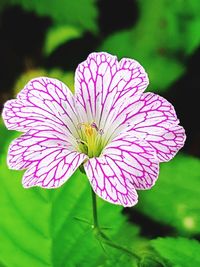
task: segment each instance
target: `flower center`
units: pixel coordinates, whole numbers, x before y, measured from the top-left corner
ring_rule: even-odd
[[[78,124],[78,128],[80,139],[77,139],[78,146],[78,150],[83,153],[87,154],[90,158],[93,157],[97,157],[100,155],[103,148],[102,145],[102,140],[103,130],[98,128],[95,122],[94,122],[90,124],[88,123],[82,123]]]

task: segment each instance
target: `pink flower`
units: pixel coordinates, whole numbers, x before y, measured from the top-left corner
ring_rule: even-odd
[[[8,155],[8,164],[11,169],[27,169],[23,178],[23,186],[26,188],[34,186],[39,186],[45,188],[55,188],[64,184],[82,163],[93,190],[98,196],[109,202],[125,206],[132,206],[136,204],[138,198],[136,190],[149,189],[154,185],[159,173],[159,163],[170,160],[184,144],[185,138],[184,129],[179,124],[174,108],[167,100],[153,93],[142,93],[148,85],[148,77],[142,66],[135,60],[124,58],[118,62],[115,56],[103,52],[101,53],[93,53],[88,56],[87,60],[78,65],[75,75],[75,96],[63,83],[58,80],[45,77],[36,78],[30,81],[18,95],[16,100],[10,100],[5,103],[3,114],[3,118],[8,129],[24,132],[25,133],[10,144]]]

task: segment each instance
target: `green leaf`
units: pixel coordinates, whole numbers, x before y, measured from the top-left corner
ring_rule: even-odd
[[[58,267],[68,267],[79,266],[83,267],[104,266],[119,266],[136,267],[136,262],[134,258],[119,250],[104,244],[105,252],[103,250],[97,239],[91,226],[92,220],[91,200],[89,183],[87,177],[78,171],[60,188],[53,190],[47,190],[39,188],[23,189],[21,182],[23,172],[19,171],[9,170],[6,164],[7,144],[18,134],[8,131],[6,140],[4,140],[3,151],[1,151],[0,164],[0,175],[1,179],[0,196],[0,261],[7,267],[23,267],[32,266],[43,267],[47,266]],[[121,214],[122,208],[108,203],[98,199],[98,208],[100,219],[100,225],[106,227],[112,227],[104,232],[116,243],[122,245],[135,252],[137,250],[141,254],[138,243],[138,228],[128,223],[125,216]],[[81,221],[83,220],[89,220],[89,224]],[[77,217],[81,219],[74,219]]]
[[[0,156],[3,150],[3,146],[5,143],[5,141],[8,135],[8,131],[3,122],[1,119],[0,117],[0,137],[1,135],[0,142]]]
[[[18,4],[22,6],[26,10],[31,11],[35,11],[38,15],[51,17],[56,24],[71,25],[83,30],[88,30],[93,32],[97,32],[97,25],[96,21],[97,17],[97,9],[94,0],[81,0],[77,1],[65,0],[60,1],[46,0],[34,0],[30,1],[24,0],[9,0],[9,4]]]
[[[199,200],[200,192],[200,160],[193,157],[179,154],[172,161],[161,164],[160,174],[155,186],[151,190],[139,192],[140,198],[139,204],[135,207],[140,211],[156,221],[175,227],[177,231],[183,234],[196,234],[200,233],[200,204]]]
[[[48,30],[44,46],[44,53],[47,57],[49,55],[59,46],[70,40],[77,38],[81,36],[83,32],[79,29],[71,26],[60,25],[62,26],[54,26],[52,27]]]
[[[117,55],[121,58],[124,57],[128,57],[136,59],[145,67],[150,79],[150,85],[148,90],[156,92],[163,92],[167,90],[171,84],[175,81],[184,73],[185,69],[183,59],[194,51],[200,43],[200,33],[199,29],[200,25],[200,18],[199,14],[200,10],[199,0],[186,0],[183,5],[182,1],[176,1],[160,0],[146,1],[138,0],[139,12],[139,19],[135,27],[126,31],[122,31],[110,36],[104,41],[99,50],[107,51]]]
[[[173,238],[167,237],[169,238],[159,238],[151,241],[151,243],[154,249],[165,259],[169,261],[171,265],[169,266],[178,267],[188,267],[190,266],[195,267],[199,267],[200,265],[200,243],[197,241],[179,237],[180,238]]]

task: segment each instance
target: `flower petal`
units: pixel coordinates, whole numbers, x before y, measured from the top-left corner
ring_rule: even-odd
[[[167,100],[160,96],[152,93],[144,93],[141,97],[137,104],[133,104],[133,111],[129,113],[126,119],[126,124],[129,120],[130,125],[132,125],[128,131],[131,134],[135,135],[140,139],[144,139],[153,146],[156,150],[158,159],[161,161],[167,161],[171,159],[183,145],[185,141],[185,134],[184,129],[180,126],[178,126],[179,121],[173,106]],[[134,106],[138,105],[138,107],[134,110]]]
[[[121,132],[127,132],[131,135],[136,137],[141,140],[145,140],[154,147],[157,153],[157,156],[160,161],[167,161],[171,159],[183,145],[185,141],[185,136],[184,129],[180,126],[178,126],[179,121],[173,106],[167,100],[160,96],[152,93],[144,93],[138,98],[133,99],[134,101],[125,107],[121,112],[117,114],[114,120],[109,123],[112,125],[112,130],[106,131],[105,139],[104,143],[109,143],[116,136]],[[165,157],[163,153],[166,153]]]
[[[158,177],[159,171],[159,165],[158,160],[156,156],[156,152],[154,148],[144,140],[140,140],[135,137],[128,134],[122,134],[117,137],[104,149],[103,154],[110,158],[112,158],[115,163],[123,174],[123,176],[130,180],[136,189],[148,189],[152,187],[155,183]]]
[[[39,77],[41,78],[36,78],[30,81],[18,95],[16,100],[10,100],[6,102],[4,107],[2,116],[8,129],[14,130],[18,130],[24,132],[28,131],[30,129],[36,129],[44,126],[49,129],[56,129],[69,135],[69,136],[76,135],[77,132],[76,127],[78,123],[76,113],[74,109],[73,96],[69,89],[61,82],[55,79],[51,79],[46,77]]]
[[[143,92],[148,84],[148,77],[142,66],[137,61],[130,59],[122,59],[119,63],[116,57],[104,52],[101,53],[93,53],[88,56],[87,60],[78,65],[75,76],[75,87],[77,102],[77,107],[79,110],[79,115],[82,121],[95,122],[99,128],[103,128],[108,116],[112,112],[116,112],[119,107],[124,104],[125,99],[127,99]]]
[[[87,176],[94,191],[98,196],[107,201],[114,204],[118,204],[127,207],[133,206],[137,203],[138,199],[137,193],[134,187],[127,178],[123,176],[123,174],[116,164],[112,158],[105,156],[101,156],[103,157],[89,159],[84,165],[85,171]]]
[[[28,187],[37,186],[48,188],[52,188],[61,186],[73,173],[87,157],[87,156],[81,153],[74,151],[72,145],[64,140],[56,137],[55,136],[53,131],[34,131],[32,130],[18,138],[11,143],[8,154],[8,164],[11,169],[28,169],[24,175],[23,179],[23,183],[24,187]]]
[[[156,150],[157,156],[160,162],[170,161],[183,146],[185,142],[186,137],[184,128],[179,125],[176,125],[171,127],[165,131],[161,134],[157,135],[155,134],[147,135],[146,139],[151,145]]]
[[[143,93],[141,96],[131,99],[123,109],[117,114],[116,114],[114,119],[110,123],[112,126],[112,131],[110,131],[108,135],[110,139],[114,137],[119,133],[123,131],[128,131],[132,134],[136,135],[140,139],[145,139],[146,135],[150,135],[156,133],[163,133],[164,130],[170,127],[179,123],[179,121],[177,118],[176,113],[173,107],[167,100],[160,96],[153,93]]]
[[[143,132],[142,131],[150,133],[161,131],[165,128],[167,129],[173,125],[178,124],[179,122],[176,113],[172,104],[162,97],[153,93],[144,93],[138,101],[140,103],[135,103],[134,106],[138,104],[138,106],[137,110],[133,110],[129,114],[127,118],[128,120],[131,119],[131,124],[133,125],[133,129],[139,132]]]
[[[115,204],[119,204],[125,206],[134,206],[137,202],[137,195],[134,189],[148,189],[152,187],[157,179],[159,170],[158,161],[155,154],[155,150],[145,141],[141,141],[136,138],[126,135],[115,138],[104,150],[102,154],[99,158],[93,158],[88,160],[84,165],[86,173],[95,192],[103,199]]]

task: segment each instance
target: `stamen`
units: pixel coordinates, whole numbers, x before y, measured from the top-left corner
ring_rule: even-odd
[[[104,133],[103,129],[101,129],[97,132],[101,135],[105,134]]]
[[[98,133],[99,128],[98,130],[98,128],[95,122],[94,121],[91,125],[91,127],[95,128]]]
[[[77,127],[80,131],[81,129],[82,123],[78,123]]]
[[[88,144],[84,141],[80,139],[76,139],[77,143],[80,144],[88,146]]]

